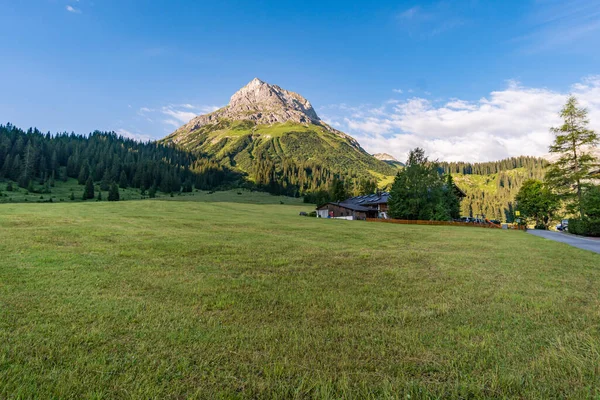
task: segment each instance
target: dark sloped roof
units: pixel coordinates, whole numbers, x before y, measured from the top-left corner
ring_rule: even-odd
[[[342,203],[348,203],[360,205],[364,206],[381,204],[384,203],[388,203],[389,193],[387,192],[382,192],[382,193],[366,195],[354,197],[347,199]]]

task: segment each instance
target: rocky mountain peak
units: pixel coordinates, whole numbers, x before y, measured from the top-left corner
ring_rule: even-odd
[[[242,120],[253,121],[258,124],[270,124],[290,122],[304,124],[316,124],[323,125],[309,101],[297,93],[286,90],[276,85],[272,85],[257,78],[255,78],[239,90],[232,96],[228,105],[212,113],[196,117],[182,128],[189,130],[195,130],[205,125],[217,123],[219,119]]]
[[[378,154],[373,154],[373,157],[377,158],[379,160],[384,161],[388,161],[399,162],[396,158],[391,155],[387,153],[376,153]]]
[[[230,113],[253,114],[257,120],[262,120],[268,123],[293,121],[301,123],[318,122],[320,120],[309,101],[300,95],[296,93],[283,89],[276,85],[272,85],[262,81],[255,77],[252,81],[242,88],[231,97],[228,107]]]

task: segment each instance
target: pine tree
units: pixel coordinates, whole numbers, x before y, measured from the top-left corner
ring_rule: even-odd
[[[448,214],[450,218],[456,219],[460,218],[460,199],[457,188],[455,185],[451,174],[447,174],[446,179],[444,197],[444,201],[446,209],[448,210]]]
[[[336,202],[341,202],[347,199],[348,195],[344,185],[344,182],[339,179],[336,177],[333,182],[332,184],[331,191],[331,199]]]
[[[83,200],[94,199],[95,195],[94,190],[94,186],[93,181],[91,176],[86,180],[82,198]]]
[[[89,176],[89,168],[87,164],[84,164],[80,169],[80,171],[78,177],[78,183],[81,185],[85,184]]]
[[[125,189],[128,187],[128,180],[125,171],[121,171],[120,177],[119,180],[119,187]]]
[[[120,199],[119,188],[118,186],[114,181],[111,185],[108,196],[108,201],[119,201]]]
[[[156,197],[156,193],[157,189],[156,190],[156,185],[152,185],[148,192],[149,199],[150,198],[154,198]]]
[[[553,189],[567,202],[568,209],[579,214],[581,219],[584,215],[582,199],[583,191],[593,167],[599,162],[591,153],[590,149],[596,147],[599,141],[598,135],[592,130],[588,129],[589,121],[587,117],[587,109],[579,107],[577,99],[571,96],[561,111],[560,115],[565,122],[559,127],[551,128],[551,130],[556,136],[554,143],[550,147],[550,152],[559,154],[560,158],[550,166],[546,174],[546,182]]]
[[[31,181],[34,177],[34,165],[36,156],[35,153],[35,149],[31,143],[31,141],[28,141],[25,151],[24,156],[21,172],[19,177],[18,182],[21,187],[28,187]]]

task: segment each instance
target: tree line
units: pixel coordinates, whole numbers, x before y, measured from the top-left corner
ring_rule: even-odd
[[[452,173],[453,174],[476,175],[488,175],[519,168],[524,168],[528,170],[542,170],[547,167],[549,163],[543,158],[528,156],[520,156],[516,157],[512,157],[497,161],[476,163],[462,162],[439,162],[438,164],[444,174]]]
[[[0,178],[14,181],[23,188],[32,188],[35,181],[49,190],[57,180],[65,181],[69,178],[75,178],[82,186],[89,180],[100,183],[101,190],[109,190],[112,183],[124,188],[129,187],[151,192],[159,190],[166,193],[181,191],[190,191],[194,188],[206,190],[236,184],[240,178],[239,174],[233,172],[213,161],[190,154],[172,147],[150,142],[142,143],[120,136],[113,132],[104,132],[96,131],[88,135],[77,135],[73,133],[63,133],[57,134],[43,133],[33,127],[26,131],[9,124],[0,126]]]
[[[30,192],[34,192],[34,183],[43,186],[42,192],[49,193],[57,181],[65,181],[70,178],[76,179],[83,187],[83,199],[96,198],[96,193],[91,188],[98,184],[100,191],[117,193],[114,188],[138,188],[142,195],[153,197],[158,190],[165,193],[190,192],[194,189],[211,190],[241,187],[265,191],[277,195],[285,195],[295,197],[305,196],[307,202],[316,202],[331,199],[333,187],[342,182],[344,193],[351,195],[371,193],[377,189],[376,180],[356,171],[346,171],[327,168],[316,162],[295,162],[289,158],[277,163],[266,152],[254,161],[248,174],[242,174],[203,154],[190,152],[155,142],[143,143],[120,136],[113,132],[96,131],[87,136],[70,133],[49,134],[34,128],[25,131],[10,124],[0,125],[0,179],[13,181]]]

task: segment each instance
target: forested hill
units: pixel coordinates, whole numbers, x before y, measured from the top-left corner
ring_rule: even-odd
[[[543,170],[549,163],[543,158],[528,156],[520,156],[518,157],[513,157],[497,161],[476,163],[456,162],[440,162],[439,165],[444,173],[460,174],[471,175],[469,174],[484,175],[494,174],[503,171],[512,170],[518,168],[524,168],[528,170]]]
[[[514,217],[513,212],[513,202],[516,194],[525,180],[533,178],[538,179],[543,179],[548,162],[541,158],[526,156],[520,156],[493,162],[475,163],[467,163],[457,162],[449,163],[445,162],[439,163],[442,170],[453,175],[455,182],[468,196],[461,202],[461,211],[464,216],[482,214],[491,219],[505,220],[512,221]]]
[[[342,176],[349,191],[370,190],[375,186],[372,181],[358,178],[360,174],[347,169],[342,164],[335,170],[313,161],[299,163],[284,159],[279,166],[269,159],[259,159],[248,174],[223,164],[217,157],[197,151],[190,152],[172,145],[158,142],[142,143],[119,136],[113,132],[94,132],[89,135],[80,135],[64,133],[53,135],[32,128],[26,131],[9,124],[0,126],[0,180],[14,181],[23,188],[33,192],[50,193],[52,185],[74,177],[81,185],[90,177],[104,191],[113,181],[123,188],[133,188],[142,191],[158,191],[169,193],[182,191],[222,189],[241,186],[291,196],[301,196],[329,190],[336,178]]]
[[[14,181],[24,188],[33,187],[33,183],[45,186],[47,192],[58,181],[65,181],[69,178],[76,178],[82,184],[90,177],[102,187],[106,187],[112,182],[117,182],[122,187],[131,187],[143,190],[159,190],[167,193],[182,190],[191,191],[193,186],[203,189],[209,189],[228,182],[234,184],[240,177],[213,161],[196,157],[186,152],[155,143],[142,143],[119,136],[113,132],[94,132],[88,136],[64,133],[55,135],[41,133],[36,129],[22,130],[8,124],[0,126],[0,178]]]
[[[344,181],[347,191],[354,194],[361,194],[362,188],[380,184],[384,179],[391,180],[397,171],[395,167],[368,154],[355,139],[323,122],[318,116],[309,101],[299,94],[254,78],[245,86],[232,95],[228,105],[211,113],[197,116],[161,141],[217,161],[223,166],[246,175],[249,181],[273,193],[295,196],[330,189],[334,178]]]

